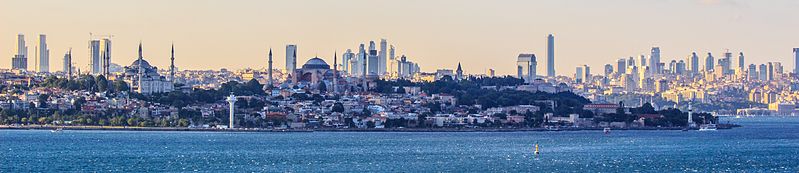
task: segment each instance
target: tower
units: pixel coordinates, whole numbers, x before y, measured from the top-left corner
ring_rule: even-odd
[[[463,71],[461,65],[461,64],[459,61],[456,71],[456,80],[458,81],[463,80]]]
[[[794,67],[794,71],[795,75],[799,77],[799,48],[793,48],[793,53],[795,65]]]
[[[739,52],[738,63],[738,68],[742,70],[745,68],[745,61],[743,52]]]
[[[692,106],[690,103],[688,106],[688,122],[687,124],[689,128],[692,127],[696,127],[696,124],[693,122],[692,111],[693,113]]]
[[[68,79],[71,80],[72,78],[72,74],[73,70],[71,52],[71,47],[68,52],[64,55],[64,64],[63,70]]]
[[[287,45],[286,48],[286,66],[285,71],[286,69],[286,74],[292,74],[296,69],[296,60],[297,54],[296,56],[297,45]]]
[[[18,39],[16,53],[17,53],[12,59],[12,69],[28,70],[27,69],[28,60],[27,53],[27,48],[23,34],[18,34]]]
[[[268,55],[268,89],[272,89],[271,88],[273,85],[273,69],[272,62],[273,64],[272,55],[272,49],[270,48]]]
[[[236,96],[231,92],[230,96],[225,100],[229,103],[229,128],[232,129],[234,128],[234,114],[235,108]]]
[[[337,83],[338,73],[337,66],[338,68],[337,57],[337,52],[334,51],[334,56],[333,73],[333,93],[336,94],[337,94]]]
[[[700,73],[699,72],[699,60],[697,55],[696,52],[692,52],[692,54],[689,61],[690,65],[690,67],[691,73],[696,74]]]
[[[175,81],[175,71],[174,59],[175,61],[174,52],[174,44],[172,44],[171,47],[171,56],[170,61],[171,59],[170,72],[170,80],[174,85]]]
[[[46,35],[44,34],[40,34],[39,37],[39,44],[38,49],[39,57],[39,72],[49,72],[49,50],[46,41]]]
[[[660,74],[662,70],[659,65],[661,61],[660,60],[660,48],[658,47],[652,47],[651,51],[650,60],[650,67],[653,72],[652,74]]]
[[[101,65],[100,60],[101,62],[100,40],[93,39],[89,41],[89,57],[89,73],[92,74],[97,74],[101,72]]]
[[[555,77],[554,52],[554,36],[551,34],[549,34],[547,38],[547,76],[550,77]]]
[[[713,56],[712,56],[711,52],[708,52],[705,62],[705,70],[708,71],[713,71],[715,66],[714,61],[715,61]]]
[[[381,76],[386,74],[387,72],[387,43],[386,39],[381,39],[380,44],[380,51],[378,55],[378,65],[379,65],[377,74]]]

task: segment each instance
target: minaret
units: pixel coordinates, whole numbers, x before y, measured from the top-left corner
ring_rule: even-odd
[[[362,88],[363,86],[363,91],[366,92],[368,91],[367,76],[367,70],[368,72],[367,65],[367,55],[364,53],[362,53],[363,61],[363,66],[362,70],[363,74],[362,76],[363,82]],[[361,48],[363,51],[363,44],[361,44]]]
[[[170,80],[174,85],[175,71],[174,73],[175,68],[174,61],[175,60],[174,53],[174,44],[172,44],[171,49],[171,57],[170,74]]]
[[[337,69],[337,52],[334,51],[334,58],[333,75],[333,93],[336,94],[337,92],[337,80],[338,76]]]
[[[267,87],[263,87],[266,89],[270,89],[274,86],[273,83],[273,66],[272,53],[272,49],[270,48],[268,56],[268,83]]]
[[[229,128],[232,129],[234,128],[234,113],[236,98],[236,96],[231,92],[230,96],[225,100],[229,103]]]
[[[144,75],[144,69],[142,65],[143,60],[142,51],[142,43],[140,42],[138,49],[138,61],[137,86],[137,90],[138,88],[139,92],[142,92],[142,87],[141,89],[142,84],[142,80]]]

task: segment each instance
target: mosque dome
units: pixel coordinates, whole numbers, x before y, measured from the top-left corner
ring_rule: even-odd
[[[307,61],[302,67],[304,69],[330,69],[330,66],[323,60],[317,57],[316,57]]]

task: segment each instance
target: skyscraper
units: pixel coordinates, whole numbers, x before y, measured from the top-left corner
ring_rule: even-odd
[[[713,71],[714,69],[715,64],[714,63],[715,59],[714,58],[710,52],[708,52],[705,62],[705,70],[708,71]]]
[[[66,53],[65,53],[63,61],[63,71],[68,78],[71,79],[73,70],[71,52],[71,47],[70,50]]]
[[[39,68],[39,72],[49,72],[49,50],[46,41],[46,35],[44,34],[40,34],[39,37]]]
[[[100,40],[95,39],[91,39],[89,43],[89,63],[90,73],[93,74],[97,74],[101,72],[101,62],[100,64],[101,57],[100,44]]]
[[[101,51],[100,55],[101,59],[100,64],[101,69],[101,73],[106,76],[110,74],[111,54],[111,42],[110,38],[103,38],[101,44]]]
[[[619,75],[627,73],[626,71],[627,67],[626,59],[622,58],[617,61],[617,66],[616,68]]]
[[[613,66],[610,64],[605,64],[604,67],[604,73],[605,77],[610,77],[613,72]]]
[[[379,75],[379,62],[380,64],[379,59],[378,53],[376,49],[375,43],[374,41],[370,41],[369,46],[368,59],[367,61],[368,65],[367,69],[368,75]]]
[[[743,52],[739,52],[738,63],[738,68],[742,70],[745,68],[745,61]]]
[[[287,45],[286,48],[286,67],[285,69],[287,74],[292,74],[296,69],[297,53],[296,55],[297,49],[297,45]]]
[[[575,83],[583,83],[583,76],[584,78],[583,67],[581,66],[577,66],[576,69],[574,77],[575,81]]]
[[[647,62],[648,63],[645,55],[641,54],[643,55],[640,55],[639,61],[640,65],[642,68],[647,66]]]
[[[342,70],[340,70],[344,72],[344,74],[348,74],[353,73],[350,68],[355,68],[358,66],[352,65],[350,65],[352,61],[357,60],[357,58],[354,58],[354,53],[350,50],[352,49],[348,49],[343,53],[342,58],[343,56],[342,65]],[[353,75],[355,74],[350,74]]]
[[[554,54],[554,49],[555,51],[554,44],[554,36],[551,34],[549,34],[547,38],[547,76],[550,77],[555,77],[556,73],[555,75]]]
[[[757,66],[755,64],[751,64],[748,66],[747,77],[750,80],[754,80],[758,79]]]
[[[16,53],[17,53],[12,59],[12,69],[28,70],[27,69],[28,60],[27,57],[27,48],[23,34],[18,34],[18,39]]]
[[[590,67],[587,65],[583,65],[584,75],[584,83],[589,83],[593,82],[591,80],[592,76],[591,74]]]
[[[650,60],[650,67],[653,72],[652,74],[657,74],[661,73],[662,70],[659,65],[661,63],[660,58],[660,48],[658,47],[652,47],[651,51]]]
[[[697,52],[692,52],[692,54],[689,61],[691,73],[696,74],[700,73],[699,72],[699,59],[696,53]]]
[[[794,72],[796,76],[799,76],[799,48],[793,48],[793,53],[795,65],[794,68]]]
[[[383,76],[381,75],[385,75],[387,72],[387,63],[388,59],[387,54],[387,43],[386,39],[381,39],[380,44],[380,48],[378,56],[378,66],[379,64],[378,72],[377,74]]]
[[[395,55],[395,48],[393,45],[389,45],[388,58],[388,69],[387,73],[391,75],[392,77],[397,74],[397,61]]]
[[[759,67],[759,75],[758,79],[762,81],[768,80],[768,72],[767,65],[765,64],[761,64],[757,67]]]

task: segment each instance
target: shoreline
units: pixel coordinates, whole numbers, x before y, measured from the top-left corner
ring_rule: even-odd
[[[355,128],[314,128],[292,129],[267,129],[251,128],[229,129],[196,128],[176,127],[139,127],[117,126],[48,126],[44,125],[24,126],[13,126],[1,125],[0,130],[54,130],[58,129],[67,130],[88,130],[111,131],[177,131],[200,132],[535,132],[558,131],[604,131],[603,127],[591,127],[569,128],[556,129],[538,128],[367,128],[363,129]],[[637,127],[635,128],[611,128],[611,130],[684,130],[684,127]],[[733,124],[718,124],[718,130],[730,129],[742,126]],[[692,128],[688,130],[696,130],[699,128]]]

